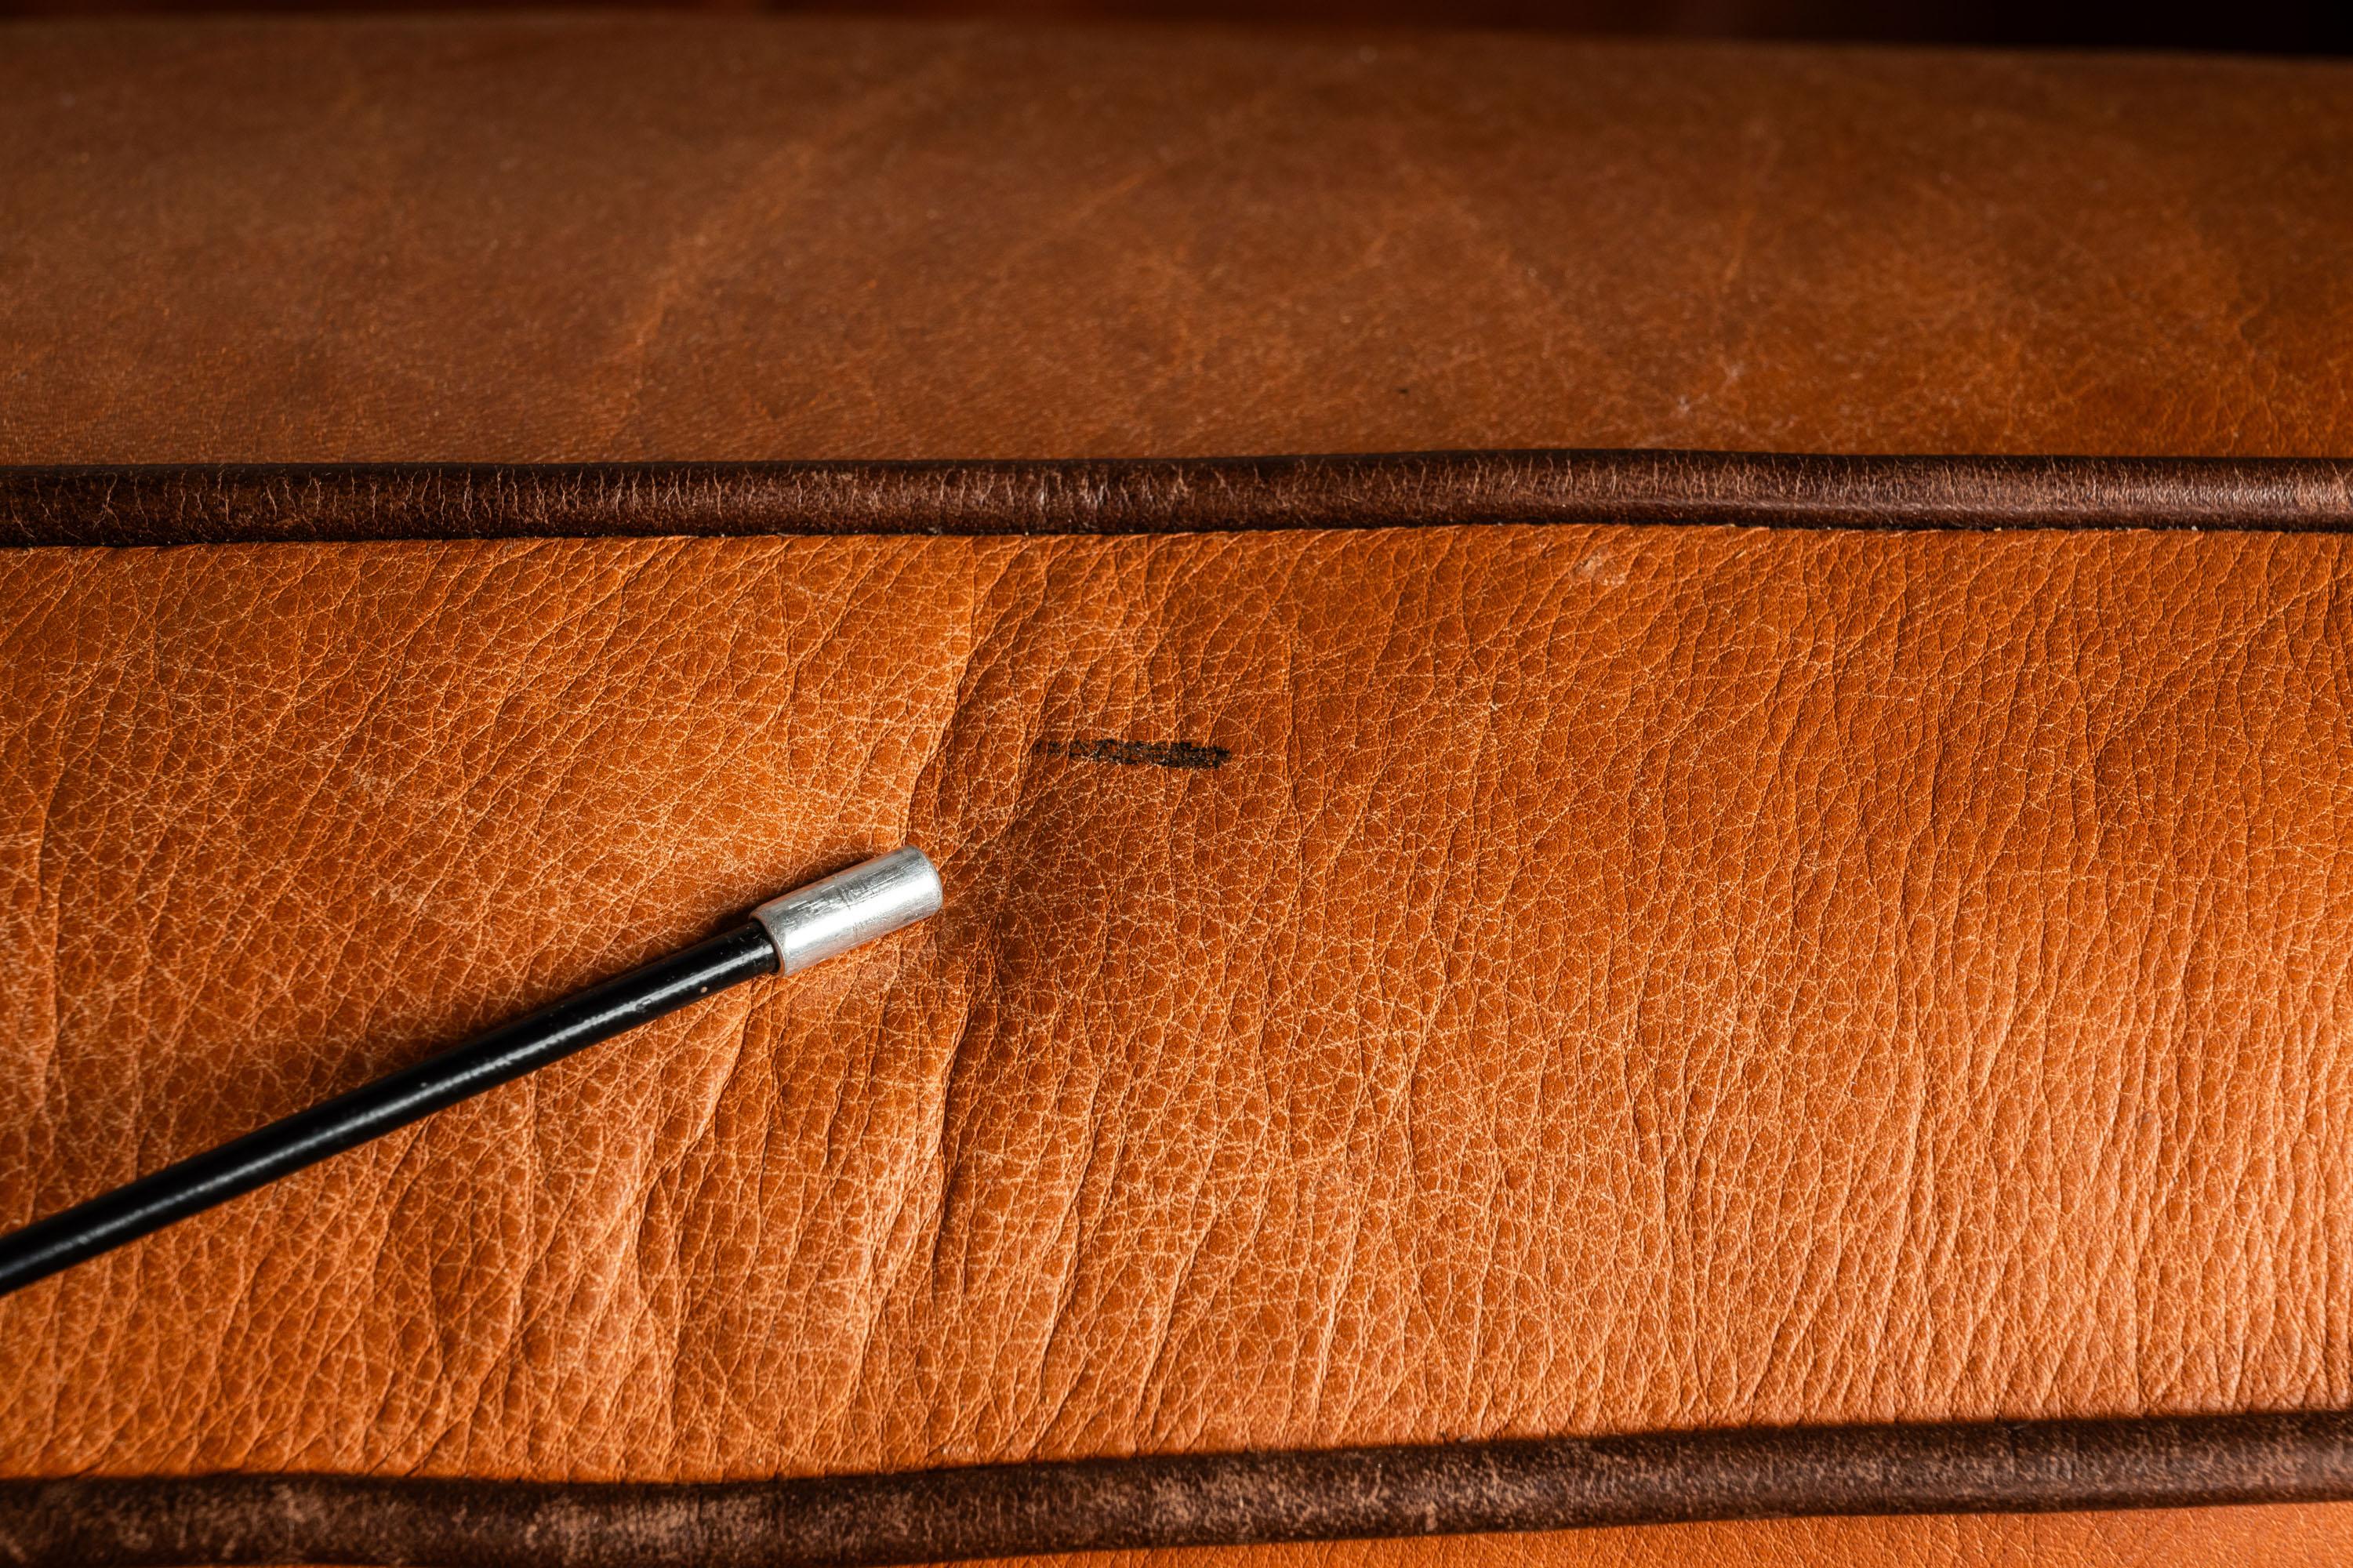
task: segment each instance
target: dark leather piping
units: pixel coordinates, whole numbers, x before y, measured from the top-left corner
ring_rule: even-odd
[[[1481,523],[1647,522],[1885,529],[2130,528],[2326,531],[2353,529],[2353,462],[2334,460],[1831,457],[1657,451],[1532,451],[1140,461],[0,468],[0,545],[114,545],[463,538],[867,533],[1107,534]]]
[[[2353,1499],[2353,1415],[2330,1413],[1898,1426],[1788,1428],[1405,1447],[1031,1463],[889,1475],[705,1485],[565,1484],[305,1476],[0,1482],[0,1563],[39,1565],[250,1564],[282,1563],[466,1564],[480,1568],[651,1568],[657,1564],[839,1568],[1086,1550],[1248,1544],[1833,1514],[2064,1510]]]

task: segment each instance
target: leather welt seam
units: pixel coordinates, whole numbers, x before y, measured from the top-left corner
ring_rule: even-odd
[[[556,1483],[305,1475],[0,1481],[0,1563],[18,1564],[442,1563],[486,1568],[649,1568],[657,1563],[841,1568],[1086,1550],[1252,1544],[1800,1516],[2128,1509],[2353,1499],[2353,1414],[2308,1414],[1735,1430],[1415,1447],[1025,1463],[892,1474],[712,1484]]]
[[[258,467],[0,467],[0,547],[517,538],[871,534],[1134,534],[1489,524],[1630,523],[1860,530],[2157,529],[2301,531],[2353,530],[2353,461],[2331,459],[2164,459],[2126,458],[1847,457],[1651,450],[1470,452],[1168,460],[735,464],[432,465]]]

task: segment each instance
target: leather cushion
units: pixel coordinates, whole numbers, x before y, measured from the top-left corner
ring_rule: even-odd
[[[906,838],[940,857],[950,912],[904,941],[711,1004],[0,1304],[0,1463],[10,1475],[257,1469],[654,1479],[849,1471],[1002,1458],[1749,1424],[2326,1406],[2345,1404],[2345,916],[2336,848],[2348,840],[2343,542],[2334,535],[1893,534],[1655,528],[1496,528],[1127,539],[578,541],[25,552],[4,557],[9,806],[0,973],[0,1217],[27,1218],[688,937],[797,877]],[[1092,748],[1099,740],[1223,748],[1221,767],[1135,765]]]
[[[849,20],[614,16],[17,24],[0,59],[0,340],[11,348],[0,411],[0,462],[1022,458],[1638,446],[1806,451],[2337,456],[2353,446],[2353,71],[2340,64],[1584,42],[1546,38],[877,25]]]

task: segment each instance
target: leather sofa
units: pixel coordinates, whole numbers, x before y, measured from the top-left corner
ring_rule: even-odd
[[[655,1026],[0,1303],[0,1562],[892,1563],[1079,1552],[1229,1567],[2330,1561],[2353,1542],[2353,70],[2331,65],[1428,37],[595,16],[18,24],[0,60],[0,1225],[23,1222],[684,941],[801,877],[911,840],[941,864],[947,912],[890,944]]]

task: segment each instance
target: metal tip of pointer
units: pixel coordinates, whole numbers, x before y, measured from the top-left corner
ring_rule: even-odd
[[[759,906],[753,913],[777,950],[780,973],[793,973],[936,913],[943,905],[943,888],[934,865],[921,850],[909,846],[851,867]]]

